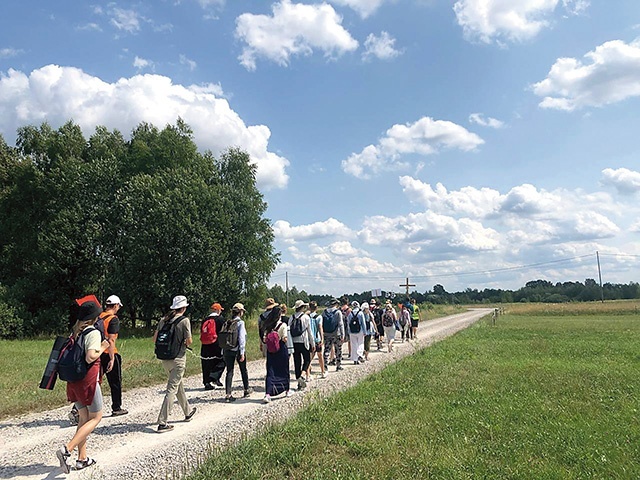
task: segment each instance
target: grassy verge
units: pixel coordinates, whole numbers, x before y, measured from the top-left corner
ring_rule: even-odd
[[[209,458],[189,480],[213,478],[281,479],[360,478],[529,479],[640,478],[640,416],[638,411],[640,332],[640,315],[605,315],[543,316],[506,314],[494,328],[486,321],[389,367],[350,390],[314,402],[292,420]]]

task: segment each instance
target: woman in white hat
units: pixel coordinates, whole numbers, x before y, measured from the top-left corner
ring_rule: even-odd
[[[298,390],[304,389],[309,378],[303,378],[302,373],[306,373],[311,362],[311,353],[315,351],[315,343],[311,326],[310,317],[304,312],[308,304],[302,300],[296,300],[294,307],[295,312],[290,320],[289,327],[294,349],[293,357],[294,361],[294,369]]]
[[[237,362],[239,366],[244,389],[243,397],[248,397],[253,393],[253,389],[249,386],[249,382],[245,352],[246,346],[246,329],[245,324],[242,318],[245,313],[245,306],[241,303],[237,303],[233,305],[231,312],[231,319],[227,319],[224,324],[219,335],[220,342],[227,371],[225,379],[225,402],[230,403],[237,399],[232,395],[232,386],[235,364]]]
[[[168,375],[167,389],[158,418],[158,426],[157,431],[161,433],[169,431],[175,428],[168,421],[176,396],[185,416],[184,421],[190,421],[196,412],[196,408],[189,405],[183,385],[183,378],[186,367],[186,350],[192,343],[190,320],[184,314],[189,304],[185,296],[179,295],[174,298],[168,314],[160,320],[158,327],[154,335],[153,340],[156,345],[156,356],[162,360],[162,365]]]

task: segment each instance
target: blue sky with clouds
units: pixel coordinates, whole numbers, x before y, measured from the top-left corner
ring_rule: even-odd
[[[636,0],[599,1],[593,0],[405,0],[249,1],[213,0],[85,2],[4,1],[0,18],[0,133],[13,144],[17,127],[47,121],[55,127],[73,118],[89,136],[98,124],[128,134],[141,120],[163,126],[180,116],[192,126],[199,147],[216,153],[234,144],[248,150],[258,167],[258,184],[267,201],[282,261],[271,281],[283,284],[286,271],[291,284],[311,292],[339,294],[377,288],[394,291],[407,275],[424,292],[438,282],[450,291],[468,288],[518,288],[529,280],[572,281],[598,277],[595,252],[600,251],[604,282],[635,282],[640,264],[640,3]]]

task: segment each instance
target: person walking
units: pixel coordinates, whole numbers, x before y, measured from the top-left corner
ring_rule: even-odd
[[[322,322],[324,335],[324,363],[328,364],[329,353],[333,347],[335,351],[336,371],[344,370],[341,364],[342,360],[342,344],[345,334],[344,325],[341,312],[338,307],[340,302],[336,299],[332,299],[329,308],[325,309],[322,316],[323,318]]]
[[[287,326],[281,319],[282,309],[276,305],[270,309],[269,313],[265,318],[264,326],[265,336],[263,340],[266,354],[266,364],[265,395],[263,399],[263,403],[269,403],[272,397],[286,392],[287,397],[291,396],[293,392],[290,389],[290,385],[289,356],[287,348],[287,335],[288,330]]]
[[[104,311],[100,314],[100,318],[103,322],[105,335],[110,344],[108,350],[101,355],[101,369],[103,374],[105,374],[110,388],[112,403],[112,416],[117,416],[126,415],[128,411],[122,408],[122,359],[118,351],[116,344],[120,327],[120,323],[117,313],[122,307],[121,299],[116,295],[112,295],[107,298]]]
[[[391,353],[393,349],[393,343],[395,338],[397,318],[396,314],[390,301],[388,301],[385,306],[384,312],[382,316],[382,324],[384,328],[384,334],[387,344],[388,352]]]
[[[155,345],[156,356],[162,360],[162,365],[168,376],[166,392],[158,417],[158,434],[173,430],[174,426],[168,423],[169,417],[176,397],[185,417],[184,421],[190,421],[197,411],[196,407],[191,408],[188,402],[184,388],[183,379],[186,367],[186,350],[192,343],[191,327],[189,318],[184,315],[189,304],[186,297],[182,295],[174,296],[169,312],[160,321],[153,337]]]
[[[417,331],[419,323],[422,321],[420,310],[419,306],[418,306],[415,297],[411,301],[413,308],[413,312],[411,316],[411,323],[412,339],[417,341]]]
[[[348,353],[347,358],[351,358],[352,346],[350,340],[349,329],[347,324],[347,320],[351,311],[349,304],[348,298],[346,296],[341,299],[342,303],[340,309],[343,322],[344,330],[345,334],[343,342],[348,344]]]
[[[305,313],[305,308],[310,305],[302,300],[296,300],[294,307],[294,313],[290,319],[289,326],[294,348],[293,356],[295,377],[297,382],[298,390],[306,388],[308,379],[303,378],[303,371],[305,375],[311,362],[311,353],[315,352],[315,344],[311,327],[310,317]]]
[[[211,312],[202,323],[201,328],[201,353],[200,351],[204,390],[214,390],[214,385],[221,387],[223,386],[220,380],[225,368],[225,364],[221,349],[218,340],[218,331],[224,322],[224,319],[221,314],[224,309],[219,303],[213,303],[210,308]]]
[[[382,350],[382,341],[384,337],[384,328],[382,324],[382,315],[384,311],[375,299],[371,299],[370,304],[371,311],[374,317],[375,329],[376,329],[375,336],[378,351]]]
[[[265,331],[264,327],[266,320],[269,316],[270,312],[274,307],[278,305],[273,298],[267,298],[265,301],[264,311],[260,315],[258,321],[258,330],[260,342],[260,349],[263,357],[266,357],[266,351],[264,343],[264,339],[267,332]]]
[[[358,365],[364,361],[364,341],[366,325],[365,324],[365,317],[358,301],[353,301],[351,304],[351,311],[347,318],[351,349],[351,359],[355,365]]]
[[[243,397],[248,397],[253,393],[253,389],[249,386],[249,382],[245,352],[246,346],[246,330],[245,323],[242,318],[246,312],[244,305],[241,303],[237,303],[232,306],[231,319],[226,320],[219,334],[222,349],[227,371],[225,381],[225,401],[228,403],[237,400],[232,394],[232,387],[235,364],[237,361],[240,370],[244,391]]]
[[[309,316],[315,344],[315,349],[320,367],[321,373],[321,378],[326,378],[325,367],[323,353],[323,340],[324,334],[322,326],[322,316],[317,311],[317,302],[313,301],[309,302]],[[307,379],[311,379],[311,361],[307,370]]]
[[[78,452],[75,469],[80,470],[93,465],[97,462],[88,456],[86,445],[88,437],[98,425],[102,418],[103,398],[100,386],[100,372],[101,356],[110,346],[109,340],[101,338],[101,332],[94,326],[103,310],[96,302],[88,301],[81,304],[77,311],[77,319],[73,328],[74,341],[83,348],[85,361],[88,367],[87,373],[82,380],[67,382],[67,400],[75,403],[79,418],[75,433],[70,441],[56,450],[56,456],[64,473],[69,474],[71,467],[69,460],[72,452],[77,448]]]
[[[364,317],[364,323],[365,327],[364,332],[364,360],[367,361],[369,360],[369,354],[371,346],[371,340],[377,333],[373,314],[368,303],[364,302],[361,306]]]
[[[400,307],[400,316],[399,321],[401,333],[401,340],[404,344],[405,339],[409,341],[409,334],[411,326],[411,315],[408,307],[403,303]]]

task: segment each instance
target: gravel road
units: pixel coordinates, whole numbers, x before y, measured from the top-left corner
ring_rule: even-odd
[[[372,348],[369,362],[357,366],[347,361],[343,362],[345,369],[338,373],[332,366],[325,379],[314,378],[305,390],[289,398],[277,397],[269,404],[263,405],[265,367],[262,359],[248,363],[249,379],[255,391],[250,397],[231,404],[224,403],[224,389],[203,391],[200,375],[184,380],[190,404],[199,410],[190,423],[182,422],[183,414],[178,405],[174,407],[171,420],[175,427],[173,431],[161,434],[156,433],[156,421],[164,393],[164,385],[131,390],[124,394],[124,405],[131,413],[121,417],[105,417],[88,440],[88,454],[97,460],[97,464],[85,470],[72,472],[68,475],[62,474],[54,451],[72,437],[75,427],[68,426],[68,407],[13,418],[0,422],[0,479],[51,479],[68,477],[72,479],[157,479],[176,478],[194,469],[211,449],[228,446],[272,423],[283,421],[319,395],[325,396],[354,385],[363,378],[382,369],[388,364],[455,333],[491,313],[492,309],[475,309],[467,312],[420,323],[417,340],[403,343],[396,342],[394,350],[391,354]],[[234,379],[235,396],[243,396],[240,376],[237,367]],[[312,371],[319,375],[317,360],[312,363]],[[105,411],[110,413],[110,399],[107,394]],[[199,362],[195,357],[189,357],[187,362]]]

